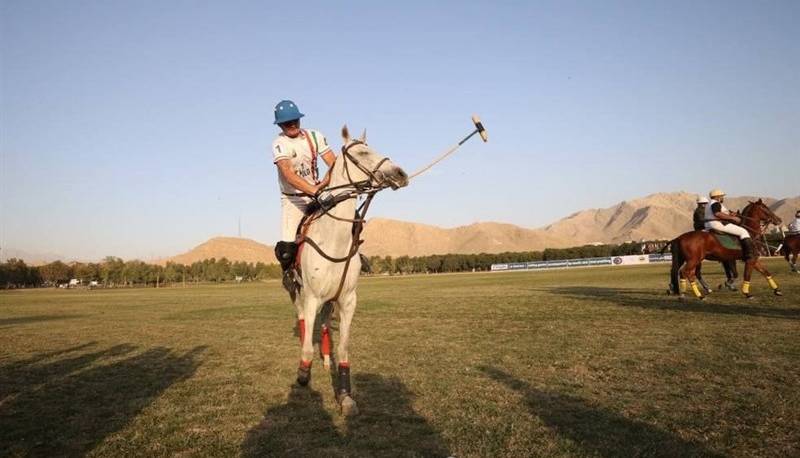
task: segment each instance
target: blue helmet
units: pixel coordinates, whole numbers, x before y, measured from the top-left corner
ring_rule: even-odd
[[[290,121],[299,119],[305,116],[299,110],[295,103],[290,100],[283,100],[276,105],[274,111],[275,119],[274,124],[279,124]]]

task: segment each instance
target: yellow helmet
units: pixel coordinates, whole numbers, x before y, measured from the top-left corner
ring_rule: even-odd
[[[709,197],[713,199],[714,198],[722,196],[725,196],[725,192],[720,189],[716,188],[718,189],[714,189],[709,193]]]

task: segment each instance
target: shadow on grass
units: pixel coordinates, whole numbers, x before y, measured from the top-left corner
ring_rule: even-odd
[[[73,319],[82,317],[84,315],[39,315],[37,316],[30,316],[10,318],[0,319],[0,328],[13,326],[23,324],[35,323],[39,322],[60,320]]]
[[[53,358],[77,352],[95,344],[86,344],[61,351],[36,356],[29,359],[0,366],[0,425],[0,448],[11,455],[26,456],[70,456],[85,455],[111,434],[122,429],[171,385],[192,376],[201,363],[198,359],[206,347],[197,347],[183,354],[177,354],[169,349],[158,347],[135,354],[136,346],[120,345],[97,351],[49,361]]]
[[[439,434],[411,407],[412,394],[399,379],[385,377],[375,374],[358,374],[353,377],[354,397],[359,404],[360,415],[345,418],[344,433],[339,431],[331,414],[324,408],[322,396],[311,388],[292,386],[286,403],[268,410],[260,423],[249,431],[241,447],[242,455],[250,457],[271,456],[449,456],[448,450]]]
[[[493,367],[478,367],[491,378],[520,393],[524,398],[524,402],[532,414],[540,418],[543,423],[557,434],[574,442],[589,455],[629,457],[640,456],[688,457],[699,456],[721,456],[710,451],[699,444],[684,440],[668,432],[643,422],[627,418],[619,414],[600,407],[591,405],[587,400],[577,397],[539,390],[503,371]]]
[[[745,315],[771,318],[792,319],[800,319],[800,308],[774,308],[752,305],[754,306],[729,303],[725,304],[689,299],[685,302],[680,302],[677,297],[657,293],[652,290],[600,287],[569,286],[565,287],[539,288],[534,290],[551,294],[564,296],[576,299],[591,299],[605,301],[616,305],[661,310],[672,310],[685,312],[733,315]],[[721,296],[728,294],[739,294],[734,292],[722,292],[717,294]]]

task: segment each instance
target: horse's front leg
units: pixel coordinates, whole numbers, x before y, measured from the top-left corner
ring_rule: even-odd
[[[303,298],[305,295],[301,290],[301,294],[295,298],[294,305],[296,309],[297,321],[297,330],[299,337],[299,341],[301,346],[303,345],[305,333],[305,321],[304,319],[305,315],[303,305]]]
[[[302,324],[301,335],[301,357],[298,369],[297,381],[301,386],[305,386],[309,383],[311,376],[311,369],[313,358],[313,332],[316,315],[316,311],[320,301],[317,297],[311,294],[310,290],[306,290],[302,297],[302,313],[305,319],[298,320]]]
[[[798,273],[797,267],[796,263],[797,263],[798,254],[800,254],[800,252],[796,252],[792,254],[791,267],[791,271],[797,273]],[[788,253],[787,255],[787,261],[788,259]]]
[[[350,329],[357,302],[357,296],[355,290],[340,298],[338,306],[339,312],[339,339],[337,351],[337,356],[339,360],[337,371],[338,375],[336,396],[341,408],[342,415],[356,415],[358,411],[357,405],[352,396],[350,376],[350,365],[348,349],[350,334]]]
[[[778,296],[782,296],[782,293],[779,288],[777,284],[768,271],[760,262],[759,260],[755,260],[752,267],[762,274],[766,279],[769,285],[772,289],[774,294]]]

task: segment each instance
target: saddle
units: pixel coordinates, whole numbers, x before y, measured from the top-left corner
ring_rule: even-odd
[[[742,250],[742,245],[738,237],[729,234],[716,231],[712,229],[705,230],[715,236],[717,240],[724,248],[732,250]]]

